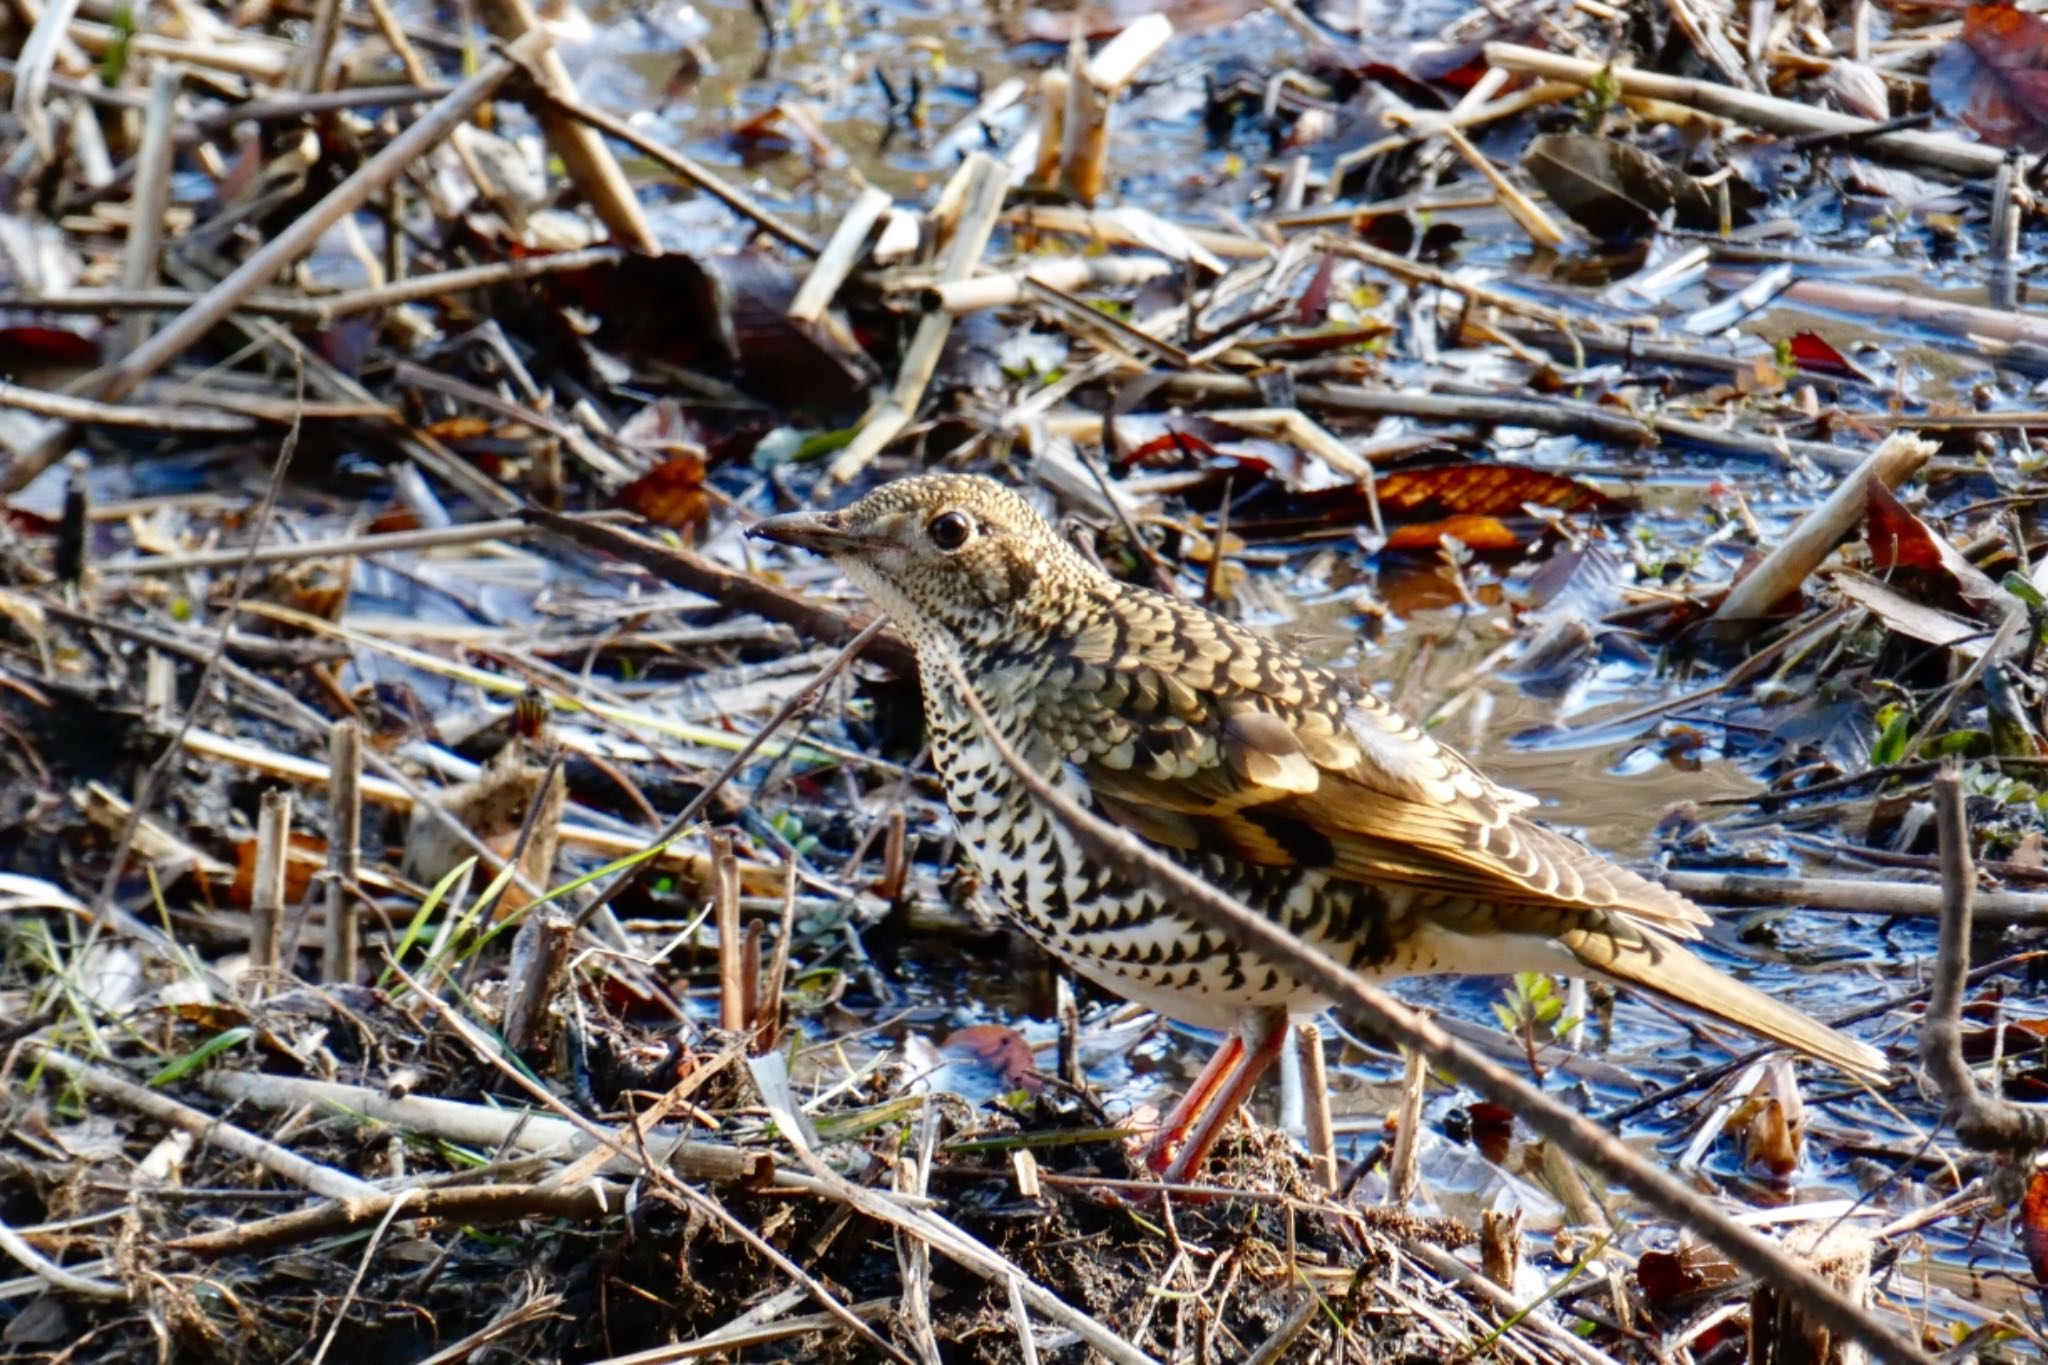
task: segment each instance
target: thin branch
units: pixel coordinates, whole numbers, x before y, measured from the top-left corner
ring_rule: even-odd
[[[1307,987],[1369,1021],[1373,1027],[1424,1053],[1485,1099],[1509,1108],[1559,1147],[1605,1177],[1632,1189],[1646,1204],[1715,1245],[1742,1270],[1785,1286],[1805,1302],[1814,1320],[1869,1348],[1877,1358],[1900,1365],[1923,1365],[1925,1358],[1911,1341],[1843,1297],[1833,1287],[1772,1242],[1737,1221],[1701,1193],[1654,1166],[1595,1124],[1480,1056],[1336,960],[1312,950],[1286,930],[1140,842],[1135,836],[1087,811],[1023,761],[989,716],[956,659],[941,659],[955,689],[1004,765],[1073,835],[1090,857],[1129,881],[1149,885],[1168,898],[1176,911],[1298,977]]]

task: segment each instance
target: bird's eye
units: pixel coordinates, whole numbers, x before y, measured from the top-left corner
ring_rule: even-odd
[[[966,544],[973,532],[973,523],[967,515],[956,510],[941,513],[932,519],[927,529],[932,542],[941,550],[949,552],[957,550]]]

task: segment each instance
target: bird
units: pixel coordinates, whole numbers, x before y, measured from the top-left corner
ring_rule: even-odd
[[[1875,1083],[1887,1074],[1885,1055],[1712,966],[1687,948],[1710,918],[1687,898],[1531,818],[1536,799],[1500,786],[1347,673],[1308,661],[1279,642],[1192,602],[1119,580],[1067,542],[1017,491],[980,475],[931,473],[890,480],[840,510],[784,513],[754,523],[751,537],[828,556],[905,633],[917,656],[930,751],[964,847],[1008,917],[1068,968],[1112,993],[1227,1039],[1142,1152],[1149,1170],[1171,1184],[1192,1174],[1290,1037],[1290,1023],[1328,1005],[1304,982],[1177,912],[1158,892],[1090,859],[1071,832],[1004,762],[958,687],[971,686],[989,723],[1046,782],[1373,982],[1420,975],[1543,972],[1606,982],[1671,1001]]]

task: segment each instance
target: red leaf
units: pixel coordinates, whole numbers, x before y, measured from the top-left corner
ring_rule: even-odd
[[[1866,535],[1875,569],[1881,573],[1893,573],[1902,567],[1940,573],[1945,567],[1937,537],[1929,527],[1905,507],[1881,481],[1872,478],[1868,484]]]
[[[2048,1171],[2036,1170],[2032,1176],[2018,1213],[2022,1244],[2028,1257],[2038,1286],[2048,1289]]]
[[[1799,369],[1817,374],[1868,383],[1872,382],[1871,377],[1847,358],[1830,342],[1813,332],[1799,332],[1789,339],[1790,356]]]
[[[1511,1146],[1514,1130],[1514,1113],[1503,1106],[1479,1100],[1467,1107],[1471,1138],[1474,1145],[1487,1160],[1496,1164],[1505,1163]]]

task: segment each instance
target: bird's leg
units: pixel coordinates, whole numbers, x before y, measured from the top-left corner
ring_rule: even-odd
[[[1289,1032],[1287,1016],[1280,1010],[1247,1022],[1243,1029],[1253,1030],[1248,1040],[1242,1028],[1234,1037],[1237,1043],[1235,1061],[1227,1076],[1213,1085],[1206,1105],[1178,1151],[1160,1174],[1165,1184],[1183,1183],[1191,1173],[1199,1168],[1232,1116],[1240,1109],[1261,1076],[1275,1063],[1288,1040]]]
[[[1204,1112],[1211,1097],[1234,1069],[1244,1054],[1245,1045],[1242,1035],[1234,1030],[1215,1051],[1195,1081],[1159,1125],[1142,1154],[1145,1166],[1155,1174],[1164,1171],[1170,1163],[1175,1148]]]

